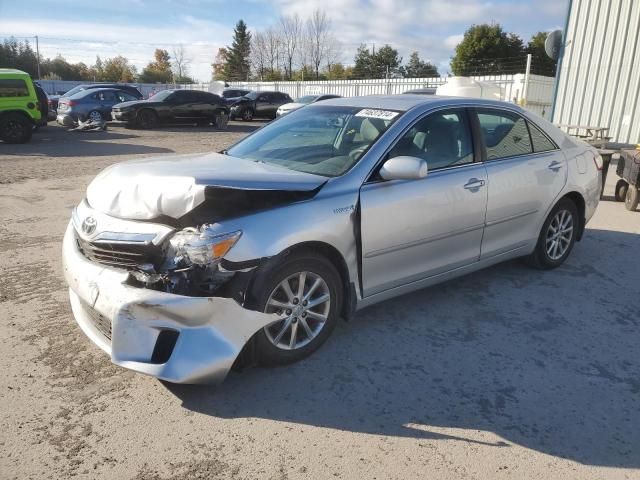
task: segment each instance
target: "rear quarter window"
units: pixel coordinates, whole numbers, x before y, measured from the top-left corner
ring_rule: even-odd
[[[25,81],[21,79],[0,79],[0,97],[29,97],[29,91],[27,85]]]
[[[534,152],[538,153],[543,152],[554,150],[558,148],[553,141],[548,138],[539,128],[530,122],[528,122],[529,129]]]

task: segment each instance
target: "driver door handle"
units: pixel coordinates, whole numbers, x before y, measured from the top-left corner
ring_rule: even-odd
[[[465,189],[472,191],[476,191],[478,190],[485,185],[485,181],[480,179],[475,178],[471,178],[464,186]]]

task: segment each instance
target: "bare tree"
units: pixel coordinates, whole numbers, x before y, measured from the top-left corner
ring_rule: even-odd
[[[174,73],[176,79],[181,79],[185,78],[188,74],[188,68],[191,63],[191,61],[187,56],[184,46],[181,44],[176,47],[174,47],[172,52]]]
[[[290,16],[283,16],[280,20],[280,26],[282,34],[283,47],[283,51],[285,62],[285,70],[288,78],[291,80],[294,61],[300,42],[302,27],[302,22],[297,14]]]
[[[325,12],[318,9],[314,11],[311,17],[307,21],[306,32],[307,44],[304,49],[308,51],[311,62],[315,72],[316,79],[319,79],[320,69],[321,65],[327,56],[328,49],[328,45],[331,35],[331,22],[327,17]]]
[[[326,38],[325,49],[325,58],[324,58],[327,70],[330,71],[332,66],[342,61],[343,57],[340,43],[334,35],[330,33]]]
[[[280,69],[280,61],[282,57],[282,40],[277,30],[271,27],[265,32],[266,51],[267,57],[267,64],[269,65],[270,75],[273,77]]]
[[[264,80],[265,74],[268,64],[268,59],[269,57],[268,52],[267,35],[262,32],[255,32],[252,37],[250,58],[253,69],[261,81]]]

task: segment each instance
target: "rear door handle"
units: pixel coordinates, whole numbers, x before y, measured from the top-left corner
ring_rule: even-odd
[[[552,170],[556,172],[560,170],[562,167],[562,163],[557,161],[553,161],[548,165],[548,169]]]
[[[485,181],[480,179],[475,178],[471,178],[464,186],[465,189],[473,191],[477,191],[477,190],[485,185]]]

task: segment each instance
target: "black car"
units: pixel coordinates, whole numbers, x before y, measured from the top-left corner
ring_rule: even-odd
[[[273,91],[265,91],[263,92],[252,92],[230,103],[231,111],[231,118],[241,118],[247,122],[257,117],[262,118],[275,118],[278,107],[284,104],[293,102],[290,96],[285,93]]]
[[[196,123],[202,125],[208,125],[212,122],[219,129],[226,128],[230,111],[223,98],[209,92],[193,90],[163,90],[146,100],[130,101],[114,105],[111,110],[113,121],[125,123],[130,127],[151,128],[162,123]]]
[[[229,88],[225,88],[222,93],[222,96],[226,99],[228,99],[242,97],[252,92],[251,91],[251,90],[246,89],[242,89],[230,87]]]
[[[98,83],[94,84],[90,84],[78,85],[65,93],[60,97],[70,97],[79,92],[83,90],[91,89],[104,88],[111,88],[125,91],[137,99],[142,99],[143,97],[142,93],[138,89],[137,87],[131,85],[119,83]]]

